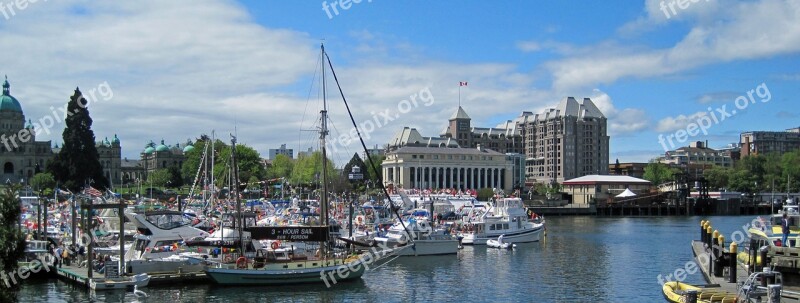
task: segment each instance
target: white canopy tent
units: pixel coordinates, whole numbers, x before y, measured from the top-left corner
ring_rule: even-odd
[[[626,188],[626,190],[619,194],[614,197],[617,197],[619,198],[632,197],[637,195],[631,191],[629,190],[631,189]]]

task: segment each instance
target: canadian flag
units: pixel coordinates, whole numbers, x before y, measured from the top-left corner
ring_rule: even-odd
[[[467,86],[467,82],[465,81],[463,82],[459,82],[459,86]]]

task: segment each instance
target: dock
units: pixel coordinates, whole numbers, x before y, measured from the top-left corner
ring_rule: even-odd
[[[211,281],[204,272],[187,272],[183,273],[175,272],[165,272],[161,273],[151,273],[148,286],[161,285],[167,285],[183,283],[210,283]],[[60,279],[88,288],[90,280],[88,277],[88,269],[84,267],[70,266],[64,266],[60,268],[57,268],[57,274]],[[92,279],[103,279],[104,275],[100,273],[94,272]]]
[[[711,232],[712,228],[709,222],[704,220],[702,226],[706,228],[704,232],[701,226],[701,240],[693,240],[691,244],[694,260],[705,280],[709,285],[729,293],[737,293],[740,285],[746,281],[750,275],[750,270],[747,265],[737,261],[736,253],[742,250],[737,247],[739,245],[729,245],[730,249],[726,248],[724,237],[717,231]],[[780,302],[800,303],[800,287],[783,285],[781,291]],[[734,260],[735,268],[732,269],[731,258]],[[735,279],[731,274],[731,270],[735,270]],[[721,261],[717,263],[717,258]]]

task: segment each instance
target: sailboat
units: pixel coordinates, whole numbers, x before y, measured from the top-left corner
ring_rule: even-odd
[[[339,251],[335,245],[329,222],[327,178],[327,156],[325,140],[328,133],[327,124],[327,108],[325,90],[325,62],[330,62],[322,44],[321,49],[323,110],[321,110],[320,146],[322,153],[322,198],[320,202],[320,224],[316,226],[256,226],[243,229],[249,232],[253,240],[269,240],[303,242],[307,244],[306,249],[282,248],[276,246],[258,249],[251,260],[244,255],[237,257],[235,264],[218,263],[206,269],[207,274],[216,284],[229,285],[279,285],[305,283],[323,283],[329,287],[340,281],[359,279],[369,267],[370,263],[376,261],[377,257],[369,253],[353,254],[343,250]],[[236,193],[237,211],[241,210],[239,198]],[[235,151],[235,138],[231,147]],[[234,157],[234,167],[237,167]],[[234,179],[239,180],[237,175]]]

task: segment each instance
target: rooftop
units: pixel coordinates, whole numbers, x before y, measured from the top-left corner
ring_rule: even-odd
[[[589,175],[564,181],[563,184],[566,185],[587,185],[601,183],[624,183],[629,184],[633,183],[644,184],[651,184],[651,182],[646,180],[622,175]]]
[[[403,154],[447,154],[470,155],[480,155],[505,156],[505,154],[500,153],[490,149],[484,149],[480,150],[476,148],[449,148],[427,147],[423,147],[405,146],[394,151],[394,153]]]

